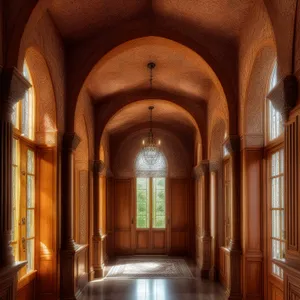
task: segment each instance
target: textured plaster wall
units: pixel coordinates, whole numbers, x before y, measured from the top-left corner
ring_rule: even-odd
[[[27,50],[31,48],[35,49],[44,59],[50,75],[54,92],[57,114],[57,129],[60,131],[64,131],[65,126],[64,122],[65,118],[65,77],[66,77],[64,65],[65,65],[64,56],[64,44],[58,31],[52,21],[43,3],[39,2],[33,11],[29,21],[26,26],[21,40],[21,44],[19,54],[18,66],[19,70],[22,70],[25,55]],[[37,72],[38,74],[40,66],[37,63],[32,70],[32,73]]]
[[[212,139],[215,139],[213,130],[216,124],[220,122],[223,122],[225,127],[224,129],[228,136],[229,132],[229,115],[227,103],[225,99],[214,89],[212,89],[209,99],[208,104],[208,142],[206,146],[209,154],[211,153],[211,149],[209,145],[211,145],[212,141]],[[224,136],[217,136],[221,139],[220,143],[223,143],[224,139]]]
[[[253,73],[254,64],[257,57],[264,47],[273,47],[275,50],[275,41],[271,22],[266,8],[262,0],[257,0],[253,10],[245,23],[240,36],[239,63],[240,66],[239,71],[239,83],[240,89],[239,100],[239,116],[240,120],[239,125],[239,131],[241,135],[243,135],[246,121],[244,115],[245,107],[247,101],[252,101],[253,104],[256,99],[252,98],[251,95],[249,100],[248,88],[249,84],[251,89],[257,89],[261,93],[265,94],[267,82],[256,80],[255,76],[251,76],[252,71]],[[266,66],[262,63],[260,63],[261,70],[256,70],[259,72],[263,72]],[[247,107],[255,109],[261,108],[261,103],[257,108],[251,104]],[[255,81],[257,82],[250,82],[250,80]],[[270,72],[269,68],[266,72]]]
[[[51,145],[56,144],[56,133],[57,129],[56,124],[56,104],[53,86],[51,77],[49,71],[48,67],[44,58],[37,50],[33,48],[27,49],[25,59],[29,69],[32,80],[34,90],[36,106],[36,129],[35,138],[38,143],[42,144]]]
[[[186,178],[191,176],[193,164],[193,146],[192,144],[188,146],[174,133],[160,129],[154,129],[154,135],[162,141],[161,148],[167,158],[168,166],[168,171],[169,177]],[[148,130],[142,130],[124,135],[123,139],[119,138],[117,140],[111,139],[111,150],[112,148],[111,156],[112,170],[114,177],[127,178],[135,177],[135,159],[141,148],[142,141],[147,135]]]

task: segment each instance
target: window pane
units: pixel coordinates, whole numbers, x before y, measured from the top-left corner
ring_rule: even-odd
[[[17,103],[13,106],[13,110],[11,118],[13,126],[16,128],[18,128],[18,123],[17,125],[18,117],[18,103]]]
[[[22,100],[22,125],[21,123],[22,129],[22,134],[28,138],[33,140],[34,126],[34,113],[33,115],[34,106],[33,87],[30,87],[26,92],[24,97]],[[26,79],[32,84],[32,82],[29,70],[27,64],[25,63],[23,67],[23,73]]]
[[[272,213],[272,237],[280,239],[281,238],[280,217],[280,211],[278,210],[273,210]]]
[[[27,263],[27,273],[33,270],[34,270],[34,239],[31,239],[27,241]]]
[[[35,164],[34,157],[34,152],[32,150],[28,150],[27,153],[27,173],[34,174],[35,169],[34,162]]]
[[[33,209],[29,209],[28,211],[27,209],[27,216],[26,229],[27,235],[26,233],[27,238],[35,237],[34,236],[34,211]]]
[[[270,100],[269,102],[269,139],[272,140],[280,136],[283,132],[283,122],[281,114],[276,110]]]
[[[284,219],[284,160],[284,153],[282,149],[272,154],[271,159],[271,189],[270,193],[271,199],[271,212],[272,226],[271,230],[272,244],[272,258],[282,259],[285,255],[285,249],[284,232],[285,228]],[[276,264],[272,263],[272,273],[279,277],[283,278],[283,270],[279,267]]]
[[[22,134],[27,137],[29,137],[29,109],[30,111],[29,102],[29,93],[30,92],[26,91],[25,95],[22,101]]]
[[[27,208],[34,208],[35,204],[34,197],[35,190],[34,189],[34,176],[28,175],[27,178]]]
[[[19,187],[18,178],[19,180],[18,173],[18,158],[17,160],[18,154],[18,141],[15,139],[13,139],[12,149],[12,201],[12,241],[16,241],[18,237],[17,238],[18,218],[18,210],[17,212],[18,204],[18,185]]]
[[[136,206],[137,222],[136,227],[139,228],[149,228],[149,211],[150,207],[149,186],[149,178],[137,178],[136,185],[136,193],[137,191],[136,198]]]
[[[166,216],[165,209],[165,198],[166,200],[165,191],[165,178],[153,178],[153,228],[165,228],[165,214]]]

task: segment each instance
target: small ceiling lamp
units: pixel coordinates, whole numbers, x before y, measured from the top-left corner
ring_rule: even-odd
[[[150,127],[148,135],[146,139],[147,140],[143,140],[143,146],[142,150],[143,156],[144,161],[150,166],[156,164],[160,155],[159,144],[160,146],[160,139],[157,143],[156,141],[153,134],[152,127],[152,112],[154,108],[154,106],[149,106],[150,118]]]

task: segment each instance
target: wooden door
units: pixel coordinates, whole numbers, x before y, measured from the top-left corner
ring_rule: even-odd
[[[135,228],[134,241],[135,253],[154,254],[165,254],[167,249],[167,222],[166,218],[167,214],[167,203],[166,182],[166,178],[137,178],[135,188],[135,199],[134,203],[135,219]]]
[[[184,255],[188,253],[189,237],[189,218],[188,214],[190,205],[189,188],[189,180],[183,179],[171,179],[170,187],[170,191],[171,197],[170,202],[170,253],[173,254]]]
[[[132,218],[132,179],[116,179],[114,186],[114,236],[114,250],[115,254],[132,254],[132,234],[131,230],[133,221]]]

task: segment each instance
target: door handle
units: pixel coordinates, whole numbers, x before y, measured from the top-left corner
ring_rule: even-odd
[[[131,224],[134,224],[134,218],[132,216]]]

